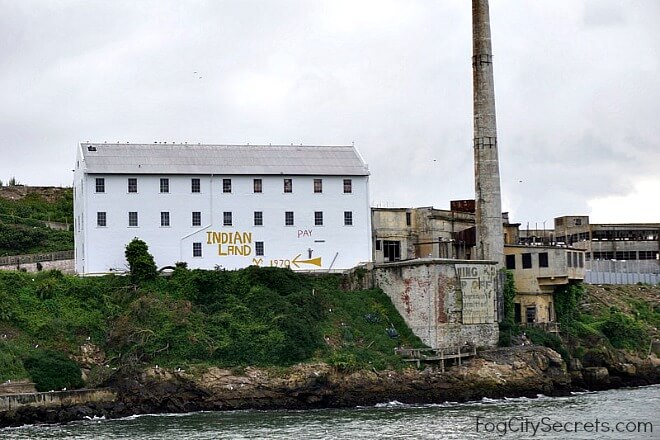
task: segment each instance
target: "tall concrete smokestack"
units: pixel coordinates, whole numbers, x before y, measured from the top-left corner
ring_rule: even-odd
[[[476,214],[476,250],[478,259],[493,260],[503,264],[504,243],[497,141],[492,54],[488,0],[472,0],[473,22],[473,88],[474,110],[474,150]]]

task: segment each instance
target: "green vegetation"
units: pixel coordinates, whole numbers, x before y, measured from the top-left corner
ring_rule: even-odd
[[[24,194],[14,186],[0,188],[7,195],[0,198],[0,256],[59,251],[73,249],[73,231],[54,230],[47,227],[44,221],[51,221],[71,224],[73,213],[73,197],[71,188],[62,189],[51,194],[32,192]]]
[[[126,259],[129,265],[131,280],[133,283],[137,283],[155,279],[158,275],[156,265],[153,257],[148,251],[148,247],[146,243],[138,238],[134,238],[126,247],[125,254]]]
[[[509,308],[513,306],[511,294],[515,295],[512,282],[507,276],[504,295],[505,317],[500,324],[500,346],[508,346],[512,344],[512,339],[524,332],[533,343],[549,347],[559,352],[566,361],[571,357],[583,358],[585,354],[594,352],[594,347],[601,347],[597,350],[624,349],[644,353],[648,350],[653,331],[660,326],[660,307],[652,305],[638,296],[630,295],[630,289],[640,292],[651,287],[620,286],[620,287],[607,286],[603,288],[592,286],[587,287],[582,284],[571,284],[558,287],[554,294],[555,311],[561,330],[561,338],[537,328],[527,327],[523,328],[513,322]]]
[[[55,351],[38,351],[25,359],[24,365],[29,375],[34,382],[37,391],[45,391],[76,388],[81,388],[84,384],[82,380],[80,367],[63,353]]]
[[[344,371],[360,368],[400,368],[404,364],[394,354],[394,348],[400,344],[421,346],[421,342],[408,329],[386,295],[380,289],[346,293],[339,289],[340,278],[332,275],[312,276],[298,274],[288,269],[251,267],[236,271],[188,270],[180,264],[169,277],[142,278],[133,284],[131,277],[115,276],[81,278],[52,271],[31,274],[16,272],[0,272],[0,363],[0,379],[32,378],[43,389],[79,386],[70,378],[75,376],[53,352],[63,353],[69,359],[79,355],[80,346],[91,342],[103,351],[105,358],[89,372],[89,376],[100,382],[116,368],[120,370],[155,364],[172,367],[215,365],[234,368],[247,365],[280,367],[307,361],[325,361]]]

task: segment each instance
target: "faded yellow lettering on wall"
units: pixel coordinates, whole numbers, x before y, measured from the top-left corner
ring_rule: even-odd
[[[218,256],[250,256],[252,253],[252,232],[241,232],[237,231],[233,232],[224,232],[206,231],[208,245],[218,244]]]

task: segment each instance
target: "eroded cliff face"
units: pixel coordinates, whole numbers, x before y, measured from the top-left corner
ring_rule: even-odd
[[[121,375],[108,384],[117,395],[114,401],[45,408],[26,407],[0,413],[0,426],[44,422],[64,422],[91,416],[120,417],[136,414],[214,410],[257,409],[308,409],[326,407],[368,406],[394,400],[406,403],[435,403],[509,397],[565,394],[574,389],[602,389],[620,386],[659,383],[660,363],[657,358],[643,359],[632,357],[593,359],[587,367],[574,363],[568,368],[558,353],[546,347],[520,346],[480,352],[478,357],[442,372],[436,368],[416,369],[412,368],[400,371],[371,371],[341,372],[326,364],[300,364],[284,370],[270,370],[249,367],[239,372],[213,367],[200,371],[187,371],[151,368],[136,374]]]
[[[276,372],[248,367],[239,375],[225,369],[214,368],[195,374],[151,368],[138,377],[120,380],[116,385],[123,411],[134,413],[191,411],[195,410],[256,409],[282,408],[291,409],[369,405],[392,400],[408,403],[434,403],[446,401],[461,401],[491,397],[535,396],[540,393],[549,395],[566,393],[570,387],[570,376],[562,359],[556,352],[544,347],[517,347],[482,353],[481,357],[451,368],[444,373],[432,368],[421,370],[340,372],[325,364],[308,364],[295,366],[283,372]]]

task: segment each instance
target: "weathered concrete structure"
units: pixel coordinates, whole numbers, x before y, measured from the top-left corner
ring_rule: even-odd
[[[488,0],[472,0],[473,16],[473,87],[474,109],[474,154],[476,209],[476,258],[483,260],[494,260],[503,265],[503,231],[501,217],[501,197],[497,139],[494,87]]]
[[[413,332],[426,344],[432,348],[442,348],[468,345],[477,346],[496,346],[499,334],[496,314],[497,270],[495,262],[480,261],[434,259],[418,259],[411,261],[389,263],[378,265],[373,269],[374,284],[388,294],[397,309]]]
[[[418,258],[427,258],[476,259],[475,218],[474,200],[463,200],[459,201],[451,201],[451,210],[438,209],[431,207],[405,208],[371,208],[373,262],[378,263],[408,260]],[[518,244],[518,224],[509,222],[508,213],[501,213],[505,244]]]
[[[115,401],[117,397],[115,392],[109,389],[86,389],[67,391],[43,392],[23,394],[14,394],[0,395],[0,412],[16,410],[16,409],[27,406],[52,408],[88,404],[88,403],[109,402]]]
[[[512,271],[514,275],[516,294],[514,305],[515,321],[523,325],[541,325],[550,329],[546,324],[551,324],[556,322],[553,303],[553,295],[555,288],[559,286],[582,281],[585,273],[584,266],[585,260],[583,251],[578,249],[552,246],[522,246],[506,245],[504,249],[507,269]]]

